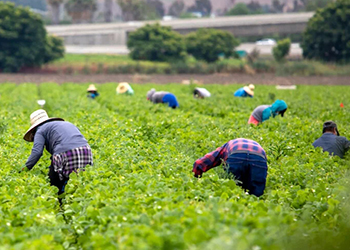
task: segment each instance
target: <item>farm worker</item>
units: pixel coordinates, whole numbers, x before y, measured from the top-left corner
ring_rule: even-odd
[[[251,99],[254,95],[254,91],[255,87],[253,84],[249,84],[249,86],[246,86],[237,90],[234,94],[235,97],[251,97]]]
[[[147,100],[151,101],[154,103],[167,103],[169,107],[173,108],[174,109],[180,106],[174,94],[168,92],[162,91],[156,91],[153,87],[151,90],[147,92]]]
[[[99,92],[98,94],[97,89],[94,84],[90,84],[87,90],[88,93],[87,97],[93,99],[95,99],[98,95],[99,97]]]
[[[271,116],[274,117],[280,114],[283,118],[285,112],[287,109],[287,104],[282,100],[277,100],[271,105],[261,105],[254,109],[248,121],[248,124],[253,124],[257,125],[269,119]]]
[[[203,88],[197,88],[199,87],[195,88],[193,92],[194,98],[198,98],[203,99],[211,96],[211,94],[207,89]]]
[[[342,159],[345,153],[345,152],[349,150],[350,146],[350,141],[345,138],[347,137],[340,136],[339,131],[338,133],[337,125],[335,122],[331,121],[326,121],[323,125],[323,132],[322,136],[315,141],[312,145],[316,148],[317,147],[322,147],[324,152],[328,152],[331,155],[336,155],[340,157]]]
[[[133,95],[134,93],[134,92],[130,85],[126,82],[121,82],[116,89],[117,94],[122,94]]]
[[[38,161],[42,155],[44,147],[51,155],[51,163],[48,174],[51,185],[58,187],[58,195],[62,194],[69,179],[70,174],[79,170],[84,170],[86,165],[93,165],[93,156],[89,144],[77,127],[61,118],[49,118],[45,110],[40,109],[30,114],[31,126],[25,134],[23,139],[29,142],[34,142],[34,144],[30,155],[22,170],[31,170]]]
[[[214,151],[207,154],[203,157],[195,161],[192,172],[194,172],[195,177],[201,177],[203,172],[206,172],[212,168],[219,166],[223,161],[227,167],[226,166],[226,171],[233,174],[235,178],[239,181],[238,185],[244,189],[249,191],[249,193],[259,197],[263,194],[265,187],[268,168],[266,154],[263,148],[256,142],[252,140],[241,138],[229,141],[228,142]]]

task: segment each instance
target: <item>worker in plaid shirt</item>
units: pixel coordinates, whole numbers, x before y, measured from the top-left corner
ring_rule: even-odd
[[[248,190],[250,194],[253,194],[259,197],[263,194],[266,184],[267,170],[268,168],[266,154],[263,148],[256,142],[252,140],[241,138],[237,138],[239,139],[231,140],[214,151],[195,161],[192,172],[194,172],[195,177],[201,177],[203,172],[206,172],[211,169],[225,163],[227,172],[233,174],[238,183],[243,189]]]

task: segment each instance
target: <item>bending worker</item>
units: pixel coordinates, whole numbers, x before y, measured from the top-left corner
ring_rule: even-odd
[[[246,86],[241,88],[237,90],[234,94],[235,97],[251,97],[251,99],[254,95],[254,91],[255,87],[253,84],[249,84],[249,86]]]
[[[214,151],[195,161],[192,172],[194,172],[194,176],[198,178],[202,176],[202,173],[220,165],[223,160],[227,167],[226,171],[233,174],[235,178],[239,181],[238,185],[244,189],[249,191],[249,193],[259,197],[264,193],[266,183],[267,171],[268,168],[266,154],[263,148],[256,142],[252,140],[241,138],[231,140]]]
[[[123,82],[119,83],[119,84],[116,89],[117,94],[121,94],[132,95],[134,94],[134,92],[131,86],[126,82]]]
[[[198,88],[198,87],[194,89],[193,94],[194,98],[198,98],[203,99],[211,96],[211,94],[207,89],[203,88]]]
[[[68,122],[66,122],[61,118],[49,118],[45,110],[40,109],[30,114],[31,126],[25,134],[23,139],[29,142],[34,142],[34,144],[30,155],[22,170],[31,170],[42,156],[44,147],[51,155],[51,165],[48,173],[51,185],[58,187],[58,195],[62,194],[69,179],[70,174],[79,170],[84,170],[86,165],[93,165],[93,158],[90,146],[87,141],[76,126]]]
[[[147,100],[151,101],[154,103],[167,103],[169,107],[173,108],[174,109],[180,106],[174,94],[168,92],[162,91],[156,91],[153,87],[147,94]]]
[[[279,114],[283,117],[285,112],[287,109],[287,104],[282,100],[277,100],[271,105],[261,105],[254,109],[248,121],[248,124],[253,124],[257,125],[267,120],[272,116],[273,118]]]
[[[94,84],[90,84],[87,90],[87,94],[88,92],[87,97],[93,99],[95,99],[98,95],[99,97],[99,92],[98,94],[97,89]]]
[[[322,136],[315,141],[312,145],[316,148],[316,147],[320,147],[322,148],[324,152],[328,152],[331,155],[336,155],[340,157],[341,158],[343,158],[345,153],[349,150],[350,146],[350,141],[345,138],[347,137],[340,136],[339,132],[338,131],[336,123],[332,121],[326,121],[323,125],[323,132]]]

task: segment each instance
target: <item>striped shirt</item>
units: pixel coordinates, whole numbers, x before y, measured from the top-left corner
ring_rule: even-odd
[[[260,156],[266,159],[266,154],[263,148],[256,142],[252,140],[241,138],[237,138],[239,139],[231,140],[222,146],[218,148],[214,151],[207,154],[203,157],[195,161],[192,172],[196,175],[200,175],[205,172],[215,167],[221,165],[222,161],[226,162],[228,156],[234,153],[242,153],[247,152],[255,154]]]

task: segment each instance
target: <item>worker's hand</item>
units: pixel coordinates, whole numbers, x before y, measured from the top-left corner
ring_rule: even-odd
[[[198,166],[196,169],[193,169],[194,175],[194,177],[199,178],[201,178],[203,173],[202,168],[201,170]]]
[[[18,173],[24,172],[28,172],[30,170],[25,166],[27,165],[24,165],[20,166],[20,167],[18,171]]]

